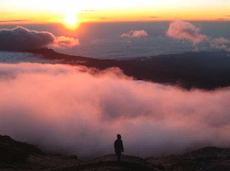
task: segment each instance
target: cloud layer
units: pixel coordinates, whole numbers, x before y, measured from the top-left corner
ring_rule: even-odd
[[[7,134],[18,140],[27,142],[39,145],[42,149],[71,154],[75,154],[81,157],[92,157],[106,154],[113,153],[113,144],[116,134],[120,133],[123,137],[126,155],[135,155],[145,157],[184,152],[189,149],[193,149],[205,146],[214,146],[229,147],[230,141],[229,137],[230,121],[230,108],[229,103],[230,93],[229,89],[207,92],[196,90],[188,92],[175,87],[167,86],[141,81],[135,81],[122,74],[120,70],[115,68],[93,75],[91,69],[61,65],[21,63],[22,64],[0,64],[0,134]]]
[[[52,33],[43,31],[40,31],[30,30],[26,28],[18,26],[18,27],[11,29],[4,29],[0,30],[0,50],[11,51],[21,51],[34,49],[38,49],[44,47],[51,46],[64,48],[62,47],[72,47],[78,45],[79,43],[78,39],[71,38],[67,37],[55,37]]]
[[[120,37],[125,38],[135,38],[148,37],[148,33],[144,30],[132,30],[127,33],[123,33]]]

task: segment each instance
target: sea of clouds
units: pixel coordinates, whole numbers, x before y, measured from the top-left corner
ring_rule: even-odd
[[[113,143],[118,132],[122,135],[125,149],[125,154],[146,157],[181,153],[189,150],[207,146],[230,147],[230,108],[229,104],[230,94],[229,88],[212,91],[205,91],[194,89],[187,91],[176,87],[136,80],[123,74],[119,68],[111,68],[104,71],[98,71],[84,67],[57,64],[53,61],[42,59],[31,53],[0,52],[0,134],[11,136],[17,140],[35,144],[47,151],[78,155],[82,158],[88,158],[113,153]],[[38,31],[19,26],[14,28],[0,30],[0,51],[22,51],[46,47],[69,51],[82,45],[77,37],[56,36],[52,33],[47,31]],[[175,21],[170,23],[168,27],[163,34],[174,44],[188,42],[197,50],[201,47],[229,51],[230,43],[229,38],[224,36],[214,37],[204,34],[198,26],[188,22],[180,21]],[[150,32],[140,29],[131,29],[114,36],[142,54],[147,51],[140,47],[151,48],[153,45],[147,41],[152,39]],[[92,39],[94,46],[101,46],[101,40]],[[160,49],[167,48],[165,44],[158,43]],[[100,48],[96,48],[101,54],[105,53]]]
[[[132,155],[144,157],[153,156],[158,156],[181,153],[189,150],[207,146],[230,147],[230,104],[229,106],[230,93],[229,88],[212,91],[205,91],[194,89],[190,91],[186,91],[177,87],[163,85],[142,81],[138,81],[126,76],[117,68],[113,68],[100,72],[84,67],[63,65],[32,63],[4,64],[0,62],[0,134],[11,136],[17,140],[39,145],[43,150],[77,155],[82,158],[89,158],[108,154],[114,152],[113,145],[117,132],[122,135],[126,155]]]

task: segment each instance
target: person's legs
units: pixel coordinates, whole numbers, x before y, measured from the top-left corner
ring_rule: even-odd
[[[121,156],[122,155],[118,154],[118,162],[122,161],[121,160]]]
[[[120,162],[121,154],[120,153],[116,153],[117,157],[117,161]]]

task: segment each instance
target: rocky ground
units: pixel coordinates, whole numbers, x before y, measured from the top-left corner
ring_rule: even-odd
[[[77,158],[77,156],[68,156],[60,154],[48,154],[43,152],[38,148],[32,145],[25,143],[18,142],[14,140],[7,136],[0,136],[0,171],[16,171],[14,170],[22,171],[89,171],[158,171],[230,171],[230,149],[226,148],[226,149],[221,148],[211,147],[204,148],[197,150],[181,155],[176,155],[159,158],[151,158],[143,159],[138,157],[130,156],[122,156],[122,162],[118,163],[115,155],[108,155],[101,157],[88,161],[82,161]]]

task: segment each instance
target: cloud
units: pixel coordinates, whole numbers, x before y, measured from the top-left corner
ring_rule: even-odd
[[[40,31],[30,30],[26,28],[19,26],[18,27],[11,29],[4,29],[0,30],[0,50],[11,51],[22,51],[26,50],[37,49],[51,45],[62,48],[65,47],[70,47],[75,46],[79,44],[79,42],[77,39],[65,37],[55,37],[52,33],[44,31]]]
[[[210,146],[229,147],[230,111],[229,103],[230,93],[229,89],[204,92],[199,90],[187,91],[181,90],[175,87],[167,86],[141,81],[135,81],[125,75],[118,69],[114,68],[101,72],[94,72],[87,68],[76,67],[65,65],[60,65],[21,63],[19,64],[0,64],[0,134],[7,134],[20,141],[24,141],[38,145],[44,150],[78,155],[80,157],[93,157],[106,154],[113,153],[113,144],[116,134],[120,133],[123,138],[125,149],[125,154],[145,157],[184,152],[189,149],[193,149],[205,146]]]
[[[196,45],[200,43],[205,42],[207,46],[206,48],[221,50],[230,51],[230,40],[226,38],[221,37],[217,38],[213,38],[206,35],[204,35],[200,33],[200,29],[194,25],[188,22],[180,21],[175,21],[171,23],[167,32],[166,31],[167,36],[168,36],[175,39],[183,39],[191,41],[194,45]]]
[[[214,39],[213,38],[210,42],[211,47],[215,49],[221,50],[230,51],[230,40],[222,37],[219,38]]]
[[[60,48],[69,48],[74,47],[79,45],[80,43],[78,39],[68,37],[60,36],[61,37],[57,37],[54,42],[51,46]]]
[[[132,30],[127,33],[123,33],[120,37],[125,38],[135,38],[148,37],[148,33],[144,30]]]
[[[214,40],[216,41],[216,42],[220,44],[223,44],[230,43],[230,40],[229,40],[225,38],[218,38]]]
[[[229,21],[229,19],[227,18],[217,18],[214,20],[219,21]]]
[[[208,40],[208,38],[207,36],[200,33],[200,29],[194,25],[188,22],[180,21],[175,21],[171,23],[168,30],[166,34],[170,37],[176,39],[183,39],[191,41],[193,44],[197,44]]]
[[[146,18],[157,19],[161,17],[157,16],[143,16],[143,18]]]
[[[97,10],[87,9],[89,10],[85,9],[87,10],[81,10],[81,12],[89,13],[93,13],[98,11]]]
[[[6,29],[0,30],[0,50],[10,50],[17,51],[31,49],[35,49],[39,48],[44,47],[51,43],[55,40],[55,38],[51,33],[47,32],[43,32],[31,31],[23,27],[19,27],[19,26],[13,29]]]
[[[161,18],[158,16],[150,16],[147,18],[152,18],[156,19],[157,18]]]
[[[30,20],[0,20],[0,23],[5,23],[18,22],[23,22],[32,21]]]
[[[113,18],[105,17],[99,17],[99,19],[104,20],[108,20]]]

